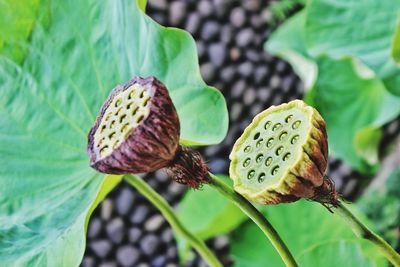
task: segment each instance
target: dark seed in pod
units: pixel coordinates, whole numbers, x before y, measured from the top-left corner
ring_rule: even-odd
[[[281,128],[282,124],[281,126],[281,123],[277,123],[273,126],[272,131],[275,131]]]
[[[248,174],[248,179],[252,179],[255,175],[255,171],[253,170],[251,170]]]
[[[259,154],[258,156],[257,154],[256,161],[257,163],[261,162],[264,158],[264,155],[263,154]]]
[[[261,183],[264,181],[266,176],[265,173],[261,173],[258,178],[258,182]]]
[[[299,138],[299,135],[294,135],[296,136],[293,136],[291,140],[291,144],[295,144]]]
[[[293,115],[290,115],[285,118],[285,122],[287,123],[291,121],[293,117]]]
[[[277,174],[279,170],[279,166],[277,166],[273,167],[273,169],[271,170],[271,174],[273,175]]]
[[[290,152],[289,152],[285,154],[282,159],[284,161],[288,160],[290,158],[291,154]]]
[[[271,121],[267,121],[264,126],[264,129],[267,130],[271,124]]]
[[[249,166],[251,160],[249,159],[251,158],[247,158],[243,163],[243,167],[245,167]]]
[[[279,140],[281,140],[281,141],[285,139],[285,137],[289,134],[285,131],[283,132],[279,135]]]
[[[292,124],[292,128],[295,129],[296,129],[300,126],[301,122],[302,121],[298,120],[296,121]]]
[[[274,138],[269,138],[266,144],[267,148],[270,148],[273,144]]]
[[[281,146],[277,148],[275,152],[275,153],[278,157],[282,152],[284,148],[282,147],[284,146]]]
[[[256,147],[260,147],[262,143],[264,140],[263,138],[262,138],[258,140],[256,144]]]
[[[268,157],[265,162],[265,164],[267,167],[271,165],[273,159],[271,158],[273,157]]]

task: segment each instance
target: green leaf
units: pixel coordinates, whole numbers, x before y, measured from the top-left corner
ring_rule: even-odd
[[[284,59],[290,63],[295,71],[303,81],[307,90],[312,87],[316,79],[318,72],[317,65],[308,53],[305,45],[304,34],[304,27],[306,15],[306,11],[302,10],[290,18],[272,34],[269,40],[265,44],[265,49],[271,53]]]
[[[341,58],[345,56],[354,56],[371,69],[382,79],[388,90],[398,95],[400,94],[400,68],[395,63],[391,57],[391,44],[395,31],[400,12],[400,0],[386,0],[382,1],[368,0],[361,1],[357,0],[340,0],[336,1],[326,0],[312,0],[307,9],[306,30],[306,42],[310,53],[315,57],[321,55],[328,55],[333,58]]]
[[[225,234],[230,232],[247,219],[247,218],[239,208],[212,188],[208,186],[204,186],[199,190],[191,190],[186,193],[179,205],[177,212],[177,216],[186,227],[193,233],[200,238],[204,240],[214,237],[218,235]],[[177,238],[179,245],[179,250],[180,256],[183,261],[187,260],[188,245],[183,239],[178,236]],[[231,179],[227,176],[219,175],[218,177],[226,183],[232,183]]]
[[[6,54],[11,58],[17,61],[21,61],[25,50],[18,43],[27,39],[31,33],[35,22],[37,18],[37,14],[42,0],[0,0],[0,10],[2,10],[0,18],[0,53]]]
[[[353,241],[343,240],[337,241],[336,241],[319,244],[309,249],[299,256],[298,260],[298,264],[301,266],[354,266],[373,267],[377,266],[375,262],[367,258],[367,254],[363,253],[362,249],[357,243]]]
[[[364,214],[373,222],[377,232],[385,238],[393,247],[397,247],[400,241],[399,234],[400,227],[398,223],[400,220],[400,168],[396,168],[389,176],[386,181],[381,187],[368,190],[357,202],[357,205]]]
[[[380,143],[382,136],[382,131],[380,128],[372,127],[366,127],[356,132],[354,139],[354,147],[357,154],[362,158],[370,165],[374,165],[379,162],[378,153]]]
[[[297,202],[289,204],[272,206],[264,206],[263,209],[271,223],[276,229],[293,254],[300,266],[315,266],[334,267],[341,266],[345,267],[360,266],[387,266],[384,258],[374,249],[373,245],[366,241],[356,238],[346,223],[337,215],[329,213],[325,208],[316,203],[301,200]],[[284,265],[276,251],[260,230],[254,224],[249,222],[240,227],[234,234],[231,239],[231,251],[235,267],[259,267],[270,266],[279,267]],[[318,263],[318,260],[324,260],[323,264]],[[339,261],[342,265],[336,265]],[[329,259],[340,258],[335,260]]]
[[[141,11],[142,10],[144,13],[146,8],[147,2],[147,0],[138,0],[138,5]]]
[[[119,181],[120,177],[106,179],[90,168],[86,150],[87,134],[95,119],[96,114],[112,88],[136,75],[146,76],[153,75],[161,79],[168,87],[179,114],[182,125],[182,141],[188,144],[205,144],[219,142],[224,137],[227,127],[227,114],[224,99],[218,91],[206,85],[200,77],[194,42],[188,33],[175,29],[165,28],[157,24],[140,11],[135,1],[84,1],[53,1],[48,9],[39,9],[51,15],[51,23],[44,25],[44,21],[37,21],[27,41],[17,34],[11,39],[26,50],[23,61],[18,60],[11,54],[0,48],[0,266],[44,266],[71,267],[79,265],[85,246],[85,229],[87,218],[98,203]],[[9,9],[0,9],[0,19],[14,11]],[[17,13],[8,16],[23,20],[24,16]]]
[[[280,0],[282,1],[272,2],[269,4],[269,8],[272,14],[273,19],[276,21],[280,21],[286,18],[290,12],[299,7],[299,6],[303,6],[306,4],[307,0]]]
[[[93,212],[104,198],[120,183],[123,177],[122,175],[106,175],[106,176],[94,200],[87,213],[86,219],[85,222],[85,231],[86,231],[89,221],[90,218]]]
[[[392,40],[391,54],[394,61],[398,63],[400,63],[400,18],[399,20],[396,27],[395,33]]]
[[[400,88],[400,75],[396,75],[397,69],[387,68],[386,76],[392,78],[382,81],[372,70],[356,57],[368,52],[366,49],[357,50],[362,44],[354,45],[353,57],[344,57],[350,44],[345,31],[335,28],[343,22],[336,17],[340,14],[347,19],[353,11],[347,8],[355,6],[361,9],[360,4],[356,4],[351,1],[347,4],[331,1],[322,1],[313,1],[306,9],[299,12],[287,21],[274,33],[266,44],[268,51],[285,59],[289,62],[305,84],[307,89],[314,88],[305,95],[306,101],[318,108],[327,122],[330,150],[336,156],[346,161],[353,167],[364,173],[376,171],[378,160],[378,149],[381,138],[380,127],[398,115],[400,111],[398,98],[388,93],[386,88],[390,82],[392,88]],[[366,37],[370,32],[360,31],[348,38],[356,38],[351,42],[356,42],[358,37]],[[340,7],[324,10],[317,14],[318,9],[336,4]],[[390,62],[389,53],[384,53],[386,62]],[[363,20],[357,20],[353,23],[367,23],[368,19]],[[357,28],[347,25],[349,33]],[[387,31],[378,25],[376,30]],[[371,15],[372,21],[379,19]],[[364,9],[372,9],[366,5]],[[390,46],[390,41],[385,45]],[[373,43],[379,43],[376,39]],[[341,59],[330,59],[332,57]],[[369,44],[364,44],[369,48]]]
[[[340,60],[333,60],[327,57],[318,58],[319,75],[314,87],[307,97],[307,101],[317,108],[325,119],[328,133],[330,151],[336,156],[347,161],[352,167],[366,173],[375,171],[377,166],[377,150],[381,135],[375,131],[367,130],[372,128],[375,129],[380,127],[400,114],[400,99],[389,93],[387,91],[379,79],[373,78],[364,78],[358,71],[357,63],[348,58]]]

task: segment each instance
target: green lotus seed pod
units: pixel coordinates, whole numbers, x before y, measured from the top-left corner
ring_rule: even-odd
[[[302,100],[296,100],[269,108],[256,116],[241,136],[236,142],[230,155],[231,162],[230,169],[230,176],[234,182],[234,189],[250,200],[262,204],[272,204],[295,201],[301,198],[315,198],[320,192],[319,188],[324,184],[324,175],[327,165],[328,153],[327,136],[324,121],[316,109],[306,105]]]

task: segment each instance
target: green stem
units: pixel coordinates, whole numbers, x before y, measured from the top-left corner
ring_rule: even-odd
[[[396,267],[400,267],[400,255],[382,238],[371,230],[353,215],[350,210],[345,207],[341,201],[338,201],[338,206],[336,207],[338,212],[351,226],[354,232],[359,236],[365,239],[370,241],[376,245],[387,259]]]
[[[132,175],[127,175],[123,178],[128,182],[134,187],[143,195],[156,207],[157,207],[162,214],[169,223],[175,232],[184,237],[187,241],[203,258],[209,265],[211,267],[221,267],[223,266],[209,248],[205,244],[202,240],[198,238],[188,231],[175,215],[173,210],[169,204],[165,200],[165,199],[154,190],[144,181],[140,178],[136,176]]]
[[[213,187],[221,193],[226,197],[235,203],[247,216],[253,220],[269,239],[277,251],[280,255],[286,266],[291,267],[296,267],[298,266],[294,258],[288,248],[280,237],[278,233],[260,211],[253,206],[249,201],[242,196],[236,192],[230,187],[221,181],[214,175],[211,173],[209,173],[210,181],[209,185]]]

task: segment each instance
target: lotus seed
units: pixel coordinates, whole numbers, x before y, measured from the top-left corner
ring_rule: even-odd
[[[265,173],[261,173],[258,178],[258,182],[261,183],[265,180],[265,175],[266,177]]]
[[[293,117],[293,115],[290,115],[285,118],[285,122],[287,123],[291,121]]]
[[[120,117],[120,123],[122,123],[122,122],[126,117],[128,115],[124,114]]]
[[[254,177],[255,173],[254,169],[253,171],[252,169],[248,174],[248,179],[252,179]]]
[[[282,152],[284,148],[282,147],[284,146],[281,146],[277,148],[275,152],[275,153],[278,157]]]
[[[270,148],[273,144],[274,138],[269,138],[266,144],[267,148]]]
[[[284,140],[284,138],[289,134],[285,131],[283,132],[279,135],[279,140],[282,140],[280,141]]]
[[[121,133],[125,132],[128,128],[129,124],[130,123],[128,123],[124,124],[121,128]]]
[[[259,154],[258,156],[257,154],[256,161],[257,163],[261,162],[264,158],[263,154]]]
[[[275,131],[279,129],[279,127],[280,129],[282,125],[280,124],[282,123],[277,123],[273,126],[272,131]]]
[[[254,136],[254,140],[258,139],[260,137],[260,133],[258,131]]]
[[[294,135],[296,136],[293,136],[291,140],[291,144],[295,144],[299,138],[299,135]]]
[[[287,153],[283,156],[282,160],[285,161],[289,159],[291,154],[289,151],[288,153]]]
[[[302,121],[298,120],[296,121],[292,124],[292,128],[295,129],[296,129],[300,126],[301,122]]]
[[[148,102],[150,99],[150,98],[149,96],[146,100],[145,98],[145,102],[144,100],[142,105],[145,106],[146,106]]]
[[[251,147],[250,146],[246,146],[244,149],[244,152],[248,153],[249,151],[250,153]]]
[[[144,119],[144,115],[140,115],[137,120],[137,124],[138,123]]]
[[[267,130],[271,124],[271,121],[267,121],[264,126],[264,129]]]
[[[133,110],[132,112],[132,116],[135,116],[139,108],[139,107],[136,106]]]
[[[277,174],[279,170],[279,166],[278,165],[274,167],[273,168],[271,171],[271,175],[273,175]]]
[[[267,167],[271,165],[272,161],[272,157],[268,157],[265,162],[265,164]]]
[[[118,116],[119,113],[122,109],[122,107],[121,107],[116,111],[115,116]]]
[[[256,144],[256,147],[260,147],[264,139],[262,138],[258,140]]]
[[[247,158],[243,163],[243,167],[245,167],[249,166],[250,162],[250,158]]]

